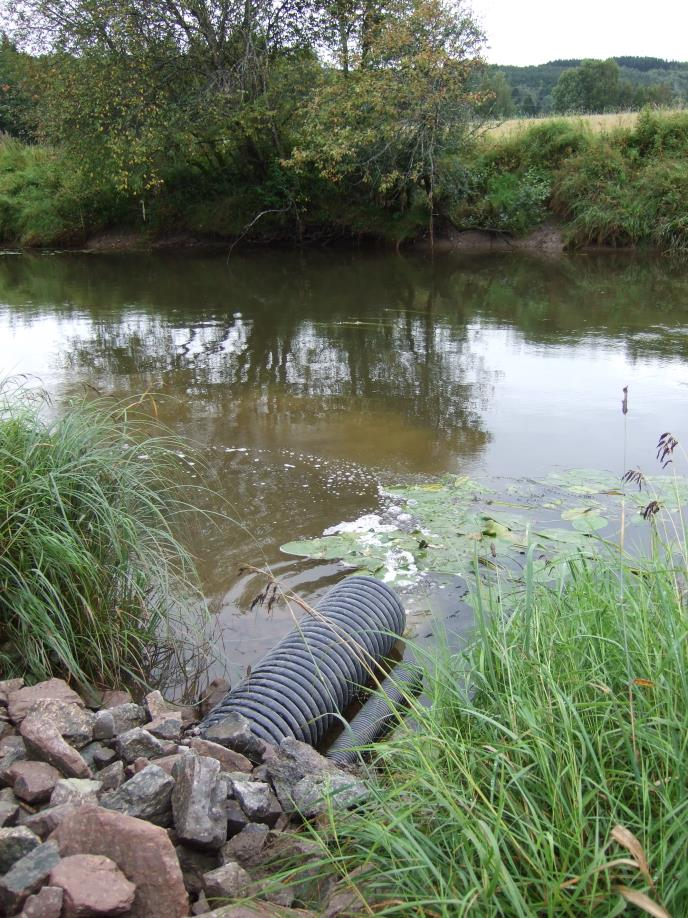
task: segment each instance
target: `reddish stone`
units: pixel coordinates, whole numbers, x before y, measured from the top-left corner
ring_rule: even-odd
[[[64,858],[50,873],[50,885],[62,888],[64,893],[63,918],[97,918],[97,916],[113,916],[123,914],[129,910],[134,900],[136,888],[124,875],[110,858],[101,855],[78,854]]]
[[[17,797],[29,803],[36,804],[46,802],[50,799],[51,794],[57,783],[62,777],[59,771],[49,764],[44,762],[28,761],[16,761],[10,768],[8,772],[9,779],[12,783],[14,792]]]
[[[40,715],[51,721],[66,741],[79,750],[92,741],[95,716],[91,712],[73,703],[68,703],[62,700],[50,698],[45,698],[37,701],[26,711],[26,716]]]
[[[181,918],[188,915],[188,900],[175,850],[165,830],[152,824],[124,814],[99,807],[86,806],[77,809],[63,820],[52,837],[57,843],[63,857],[85,853],[103,855],[114,861],[129,881],[136,885],[136,893],[130,914],[132,918]]]
[[[9,696],[12,693],[20,690],[24,685],[24,680],[20,678],[6,680],[0,681],[0,707],[7,707]]]
[[[124,704],[132,703],[132,698],[130,693],[125,690],[110,690],[103,693],[101,709],[109,709]]]
[[[250,773],[254,767],[248,758],[241,754],[216,743],[195,736],[190,743],[190,748],[199,755],[213,758],[220,762],[221,769],[226,772],[238,771],[239,772]]]
[[[80,696],[70,688],[63,679],[51,679],[32,686],[22,688],[9,694],[8,701],[8,712],[10,717],[15,723],[19,724],[36,702],[45,699],[52,699],[70,704],[75,704],[81,707],[85,706]]]
[[[86,762],[77,750],[65,741],[57,728],[47,717],[40,715],[30,715],[23,720],[20,729],[28,750],[57,768],[67,777],[92,778],[92,773]]]
[[[19,918],[60,918],[62,910],[63,898],[63,890],[57,887],[45,886],[38,893],[29,897],[26,901]]]

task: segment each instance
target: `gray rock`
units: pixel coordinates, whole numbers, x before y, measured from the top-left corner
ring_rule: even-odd
[[[115,706],[108,709],[113,719],[113,727],[115,736],[141,726],[146,722],[146,715],[144,709],[138,705],[131,703],[126,703]]]
[[[266,744],[251,731],[250,724],[242,715],[235,713],[230,713],[220,721],[204,731],[204,738],[240,753],[252,760],[259,761],[266,748]]]
[[[221,854],[223,862],[236,861],[243,867],[248,867],[252,864],[263,849],[269,836],[269,828],[263,824],[254,824],[250,823],[223,846]]]
[[[227,898],[240,898],[250,893],[252,883],[249,874],[235,861],[229,861],[223,865],[205,874],[203,878],[204,890],[207,899],[212,903],[212,899]]]
[[[175,848],[187,891],[193,896],[199,895],[203,888],[203,878],[205,874],[221,865],[219,851],[212,851],[196,849],[179,843]]]
[[[210,906],[203,892],[201,892],[198,897],[197,901],[192,905],[192,914],[195,916],[202,915],[211,911]]]
[[[0,828],[15,826],[19,812],[19,807],[18,803],[14,803],[7,801],[0,801]]]
[[[24,822],[25,826],[37,835],[44,840],[59,826],[63,819],[69,815],[77,808],[77,804],[62,804],[58,806],[51,806],[41,810],[27,817]]]
[[[93,736],[94,740],[107,740],[112,739],[115,735],[115,720],[111,710],[102,710],[95,713],[93,728]]]
[[[152,763],[114,791],[101,797],[101,806],[136,818],[143,819],[162,827],[170,825],[172,813],[171,800],[175,782],[171,776]]]
[[[0,880],[0,904],[4,907],[6,914],[13,914],[20,909],[23,903],[29,895],[38,891],[47,879],[52,869],[56,866],[60,859],[57,843],[51,841],[40,844],[19,860],[13,866]]]
[[[113,763],[118,758],[115,750],[103,747],[92,754],[94,763],[97,768],[103,768]]]
[[[264,823],[270,826],[274,825],[283,810],[267,783],[246,780],[242,781],[232,780],[231,785],[234,796],[238,801],[251,822]]]
[[[220,764],[214,759],[190,755],[182,757],[175,765],[173,772],[176,783],[172,797],[172,803],[175,828],[181,841],[204,848],[217,849],[223,845],[227,837],[227,820],[225,806],[227,794],[227,785],[224,778],[220,777]]]
[[[29,897],[24,904],[24,907],[19,918],[60,918],[62,912],[63,900],[63,891],[60,887],[44,886],[38,893]]]
[[[146,729],[154,736],[162,740],[179,742],[182,732],[182,717],[180,712],[165,712],[156,717],[146,725]]]
[[[93,737],[94,715],[89,711],[72,702],[67,702],[58,698],[41,698],[26,710],[26,716],[34,715],[47,717],[53,724],[65,740],[76,749],[80,749],[90,743]]]
[[[6,873],[14,864],[40,844],[40,839],[30,830],[24,826],[5,828],[0,829],[0,874]]]
[[[119,759],[101,770],[98,774],[98,779],[102,784],[102,791],[116,790],[124,781],[125,773],[123,764]]]
[[[26,747],[22,737],[15,734],[4,737],[0,741],[0,759],[3,763],[7,755],[14,752],[19,752],[26,753]]]
[[[72,779],[62,779],[57,782],[50,799],[51,806],[57,806],[65,804],[83,805],[87,803],[96,805],[98,801],[98,795],[102,788],[102,782],[98,780],[70,778]]]
[[[363,801],[369,793],[365,784],[327,760],[308,745],[294,739],[289,738],[282,741],[278,750],[266,758],[267,772],[282,807],[288,813],[298,813],[307,818],[326,812],[331,807],[337,810],[345,809]]]
[[[116,753],[101,742],[96,740],[81,748],[80,753],[91,769],[101,764],[96,760],[102,753],[106,753],[106,760],[103,764],[108,764],[116,757]]]
[[[249,819],[240,805],[235,799],[228,799],[225,804],[227,817],[227,832],[228,838],[231,838],[239,833],[245,826],[249,824]]]
[[[116,748],[118,756],[127,763],[131,764],[139,757],[151,758],[162,755],[164,751],[161,743],[146,730],[136,727],[118,735],[116,741]]]
[[[289,797],[290,806],[284,807],[287,812],[298,812],[302,817],[309,818],[331,811],[335,812],[348,809],[365,801],[369,795],[369,790],[365,783],[342,771],[338,774],[329,774],[317,776],[306,776],[294,787]]]

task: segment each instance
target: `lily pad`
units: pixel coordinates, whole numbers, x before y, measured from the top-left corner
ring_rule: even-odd
[[[384,505],[379,512],[332,528],[321,537],[283,545],[284,552],[315,559],[336,560],[399,585],[415,583],[426,574],[452,574],[470,579],[477,575],[486,582],[499,576],[499,588],[504,596],[522,582],[526,554],[531,544],[537,547],[528,567],[538,580],[549,581],[564,575],[570,561],[578,556],[592,557],[617,536],[623,506],[626,529],[637,534],[650,531],[650,525],[640,513],[650,500],[658,500],[664,512],[673,513],[688,500],[688,480],[671,476],[647,477],[643,492],[622,487],[619,478],[610,473],[587,469],[553,473],[540,480],[482,483],[463,476],[449,476],[418,484],[389,486],[381,492]]]

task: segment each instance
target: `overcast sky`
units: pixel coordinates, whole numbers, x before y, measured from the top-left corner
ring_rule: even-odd
[[[623,55],[651,56],[688,61],[688,0],[585,0],[472,0],[472,7],[482,24],[488,38],[487,59],[490,63],[522,65],[543,63],[553,59],[582,58],[604,58]]]

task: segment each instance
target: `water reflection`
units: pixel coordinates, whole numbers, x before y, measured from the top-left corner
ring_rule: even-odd
[[[650,463],[655,434],[684,424],[688,346],[688,275],[668,262],[614,257],[537,259],[511,255],[430,259],[344,253],[273,253],[226,257],[214,255],[29,255],[0,257],[0,354],[4,372],[34,372],[57,394],[86,384],[117,395],[154,390],[165,421],[204,445],[214,473],[213,486],[247,525],[252,538],[228,524],[208,531],[198,547],[207,591],[225,610],[231,654],[250,660],[290,624],[284,610],[266,624],[260,613],[246,614],[255,583],[235,577],[239,561],[271,564],[311,598],[338,572],[334,566],[299,565],[278,555],[280,542],[320,533],[327,526],[376,507],[379,481],[408,476],[457,472],[529,475],[560,465],[615,467],[620,462],[618,398],[622,384],[631,384],[632,427],[629,444],[633,463]],[[430,596],[431,605],[452,610],[448,593]]]

